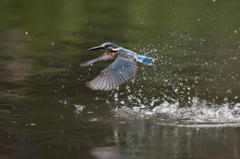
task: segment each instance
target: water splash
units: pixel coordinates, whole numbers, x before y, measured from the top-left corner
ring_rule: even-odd
[[[191,106],[183,107],[179,105],[182,105],[178,102],[170,103],[166,101],[157,106],[150,108],[146,106],[145,107],[141,105],[137,107],[133,107],[131,108],[127,106],[123,106],[115,109],[114,111],[116,118],[121,118],[148,119],[150,118],[159,120],[162,124],[164,123],[173,124],[173,123],[178,125],[183,124],[204,124],[209,123],[207,124],[236,123],[240,123],[240,103],[233,104],[231,103],[226,103],[219,105],[220,104],[209,103],[200,99],[196,97],[191,100]]]
[[[179,126],[182,125],[192,125],[199,124],[203,126],[207,124],[217,125],[238,123],[240,125],[239,77],[238,64],[239,54],[234,53],[228,54],[228,57],[217,56],[223,54],[220,52],[216,54],[211,51],[205,54],[193,48],[187,49],[176,44],[166,43],[160,44],[152,44],[138,51],[148,55],[148,54],[156,59],[156,63],[154,67],[139,67],[138,75],[127,85],[125,89],[120,89],[109,94],[109,102],[117,108],[113,110],[115,117],[123,119],[153,119],[162,124],[175,124]],[[199,42],[204,43],[206,39],[201,39]],[[191,35],[187,35],[183,37],[188,37]]]

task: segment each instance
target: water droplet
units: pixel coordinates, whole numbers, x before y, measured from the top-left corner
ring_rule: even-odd
[[[31,126],[37,126],[35,125],[37,124],[33,123],[28,124]]]
[[[123,105],[126,103],[123,101],[119,102]]]
[[[75,113],[79,114],[79,113],[83,111],[83,109],[87,106],[81,105],[74,105],[75,109],[76,107]]]

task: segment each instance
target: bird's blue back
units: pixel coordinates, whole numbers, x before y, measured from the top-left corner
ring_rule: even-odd
[[[141,63],[145,65],[153,65],[154,63],[154,59],[150,57],[142,55],[138,55],[138,54],[132,51],[121,47],[120,49],[119,47],[119,51],[116,52],[117,56],[121,56],[132,59],[137,62]]]
[[[137,60],[141,62],[142,64],[147,65],[153,65],[154,63],[154,59],[150,57],[141,55],[137,55]]]

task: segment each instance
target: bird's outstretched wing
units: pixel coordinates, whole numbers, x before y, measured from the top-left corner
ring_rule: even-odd
[[[119,56],[118,56],[115,61],[101,72],[101,74],[91,81],[89,82],[87,82],[87,86],[92,89],[97,90],[109,90],[117,88],[118,86],[127,81],[135,75],[138,67],[135,61],[131,59]]]
[[[88,66],[96,62],[110,60],[115,58],[116,57],[112,54],[108,52],[94,59],[88,61],[80,64],[81,68],[82,67]]]

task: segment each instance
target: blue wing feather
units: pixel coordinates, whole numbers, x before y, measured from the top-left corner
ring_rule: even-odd
[[[91,81],[87,83],[88,87],[89,87],[95,90],[109,90],[117,88],[118,86],[127,81],[135,75],[137,70],[137,65],[135,61],[131,59],[126,58],[119,56],[114,62],[102,71],[100,75]]]

